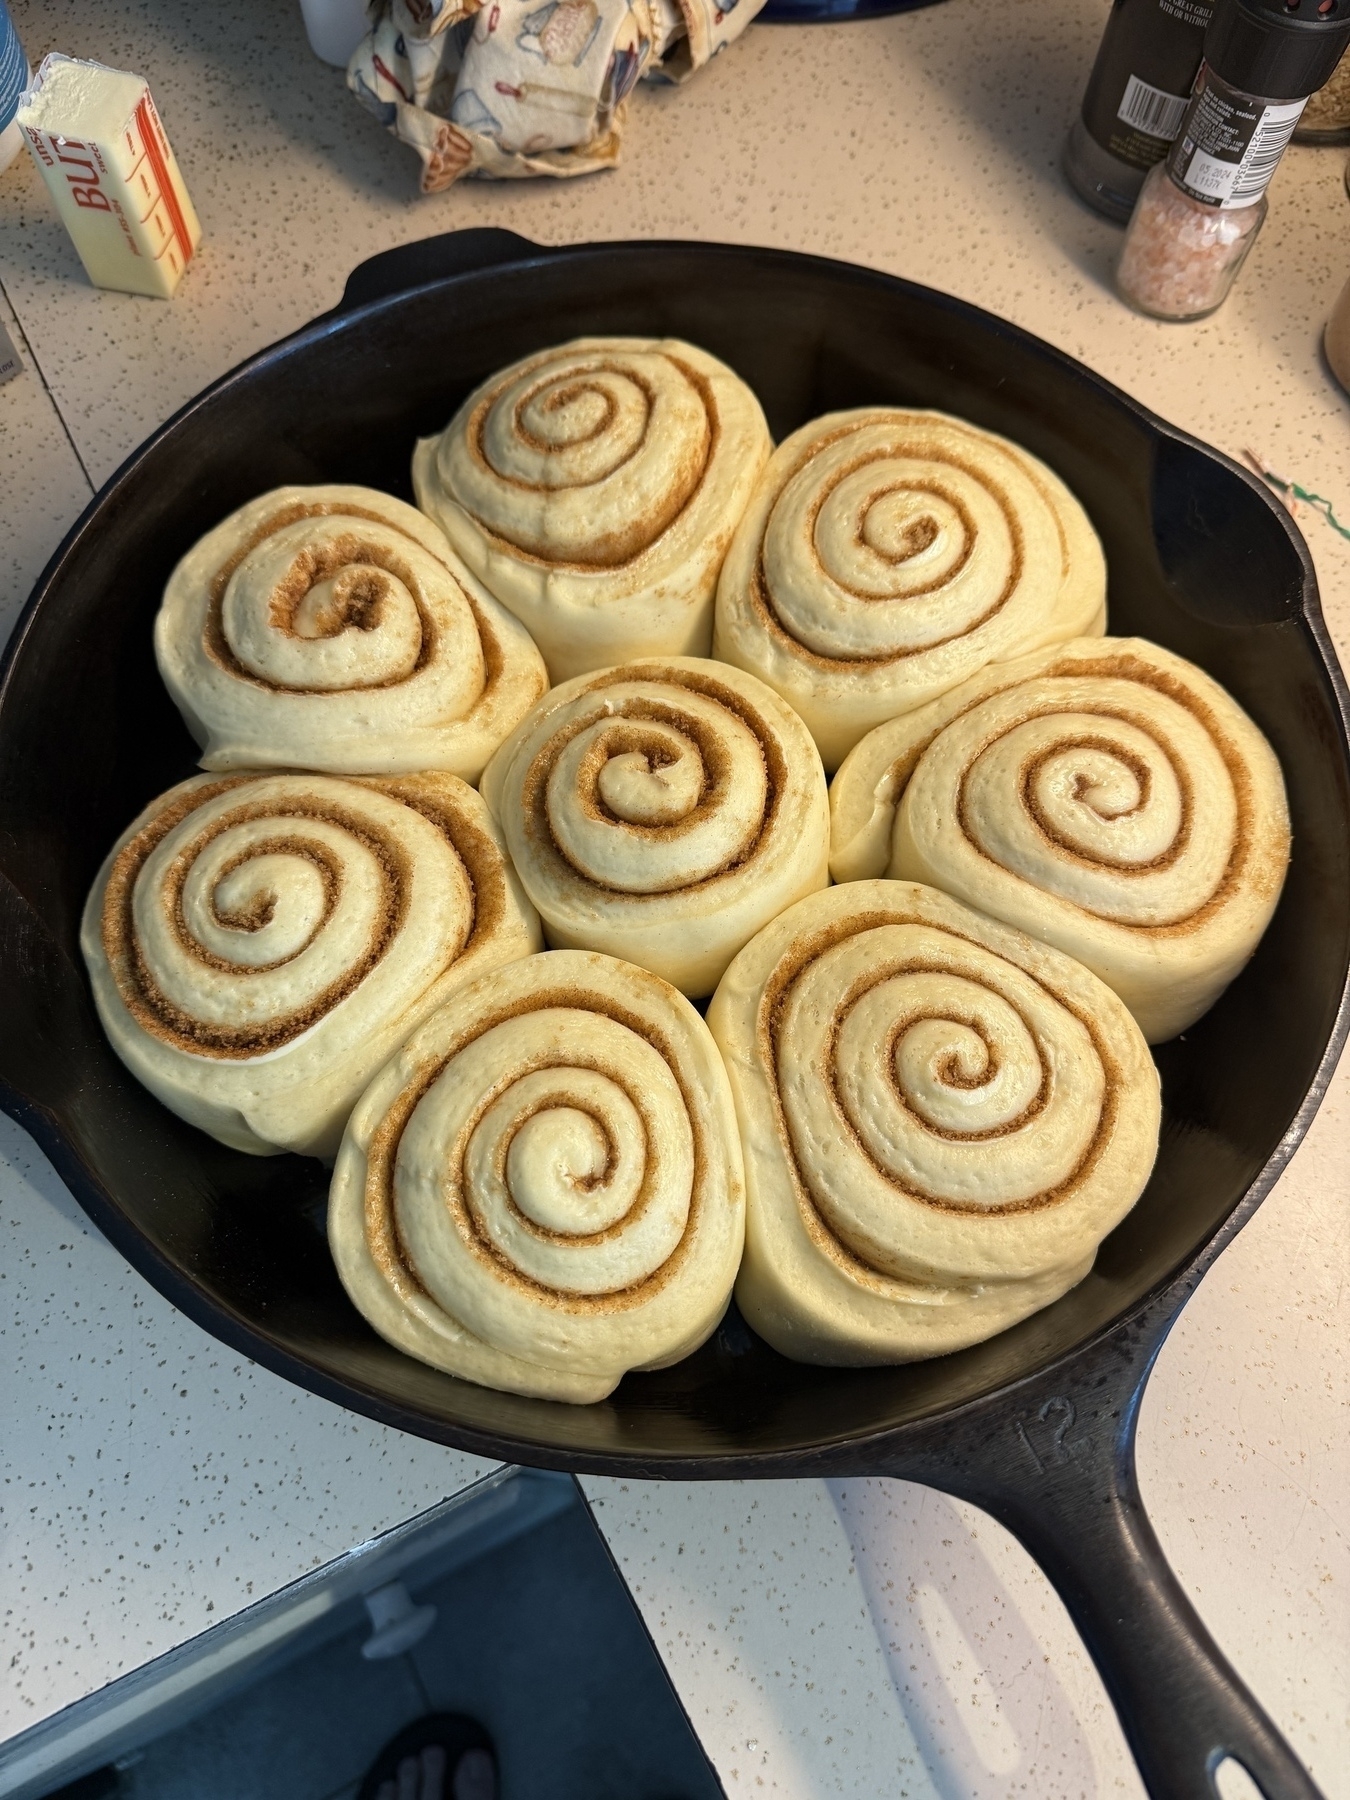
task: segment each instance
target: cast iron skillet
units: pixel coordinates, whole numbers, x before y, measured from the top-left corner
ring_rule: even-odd
[[[228,375],[159,431],[101,491],[55,556],[18,627],[0,682],[0,1101],[34,1133],[95,1223],[163,1294],[231,1347],[324,1396],[388,1424],[485,1456],[555,1468],[651,1478],[891,1475],[924,1481],[983,1506],[1022,1540],[1051,1577],[1100,1667],[1153,1800],[1212,1797],[1214,1767],[1231,1752],[1272,1800],[1309,1800],[1316,1789],[1213,1642],[1165,1563],[1136,1491],[1132,1446],[1143,1383],[1169,1326],[1208,1266],[1266,1194],[1311,1120],[1345,1034],[1350,934],[1350,770],[1345,687],[1324,630],[1312,568],[1300,536],[1258,483],[1043,343],[947,296],[844,264],[751,248],[654,242],[544,250],[501,231],[471,231],[392,251],[355,270],[340,307]],[[777,437],[826,409],[887,401],[942,406],[1014,437],[1054,465],[1085,502],[1107,547],[1113,630],[1145,634],[1203,665],[1231,689],[1273,741],[1288,780],[1296,851],[1281,907],[1252,964],[1199,1026],[1158,1051],[1166,1103],[1161,1153],[1144,1199],[1103,1246],[1089,1278],[1053,1307],[983,1346],[924,1365],[856,1372],[812,1369],[778,1358],[731,1314],[711,1344],[675,1369],[626,1379],[609,1401],[583,1409],[493,1393],[424,1368],[381,1343],[343,1297],[322,1238],[325,1173],[315,1162],[234,1154],[176,1120],[135,1083],[108,1050],[89,1004],[77,952],[78,911],[104,849],[147,799],[194,769],[194,750],[154,671],[149,626],[170,567],[199,535],[246,499],[280,482],[356,481],[407,495],[412,438],[441,427],[472,384],[520,354],[586,332],[682,335],[727,359],[758,391]]]

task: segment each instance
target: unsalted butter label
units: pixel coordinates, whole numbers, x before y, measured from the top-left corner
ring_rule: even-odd
[[[200,226],[147,86],[136,77],[66,58],[47,57],[17,114],[31,151],[94,285],[164,297],[172,294],[200,240]]]

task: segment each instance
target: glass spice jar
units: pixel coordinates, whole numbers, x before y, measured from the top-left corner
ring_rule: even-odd
[[[1222,304],[1266,216],[1269,203],[1263,194],[1253,205],[1229,210],[1195,200],[1172,182],[1163,163],[1151,170],[1141,191],[1121,255],[1117,278],[1122,295],[1139,311],[1168,321],[1204,318]]]
[[[1141,312],[1169,320],[1199,319],[1221,306],[1267,215],[1265,191],[1309,96],[1331,76],[1350,37],[1350,0],[1220,0],[1205,39],[1205,58],[1178,135],[1165,158],[1147,176],[1128,229],[1117,274],[1121,295]]]

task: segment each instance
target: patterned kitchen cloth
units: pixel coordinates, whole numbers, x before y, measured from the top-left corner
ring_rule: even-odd
[[[512,178],[540,175],[569,176],[592,172],[616,163],[628,96],[638,79],[682,82],[742,32],[766,0],[581,0],[374,0],[372,30],[351,57],[347,78],[350,89],[398,138],[416,148],[423,161],[421,191],[438,192],[465,174]]]

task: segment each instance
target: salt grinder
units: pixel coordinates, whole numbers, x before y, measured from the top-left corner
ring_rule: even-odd
[[[1120,293],[1138,310],[1162,319],[1187,320],[1205,316],[1221,305],[1267,214],[1265,191],[1309,97],[1331,77],[1350,38],[1350,0],[1219,0],[1204,42],[1205,59],[1178,134],[1167,155],[1146,177],[1125,239],[1118,271]]]

